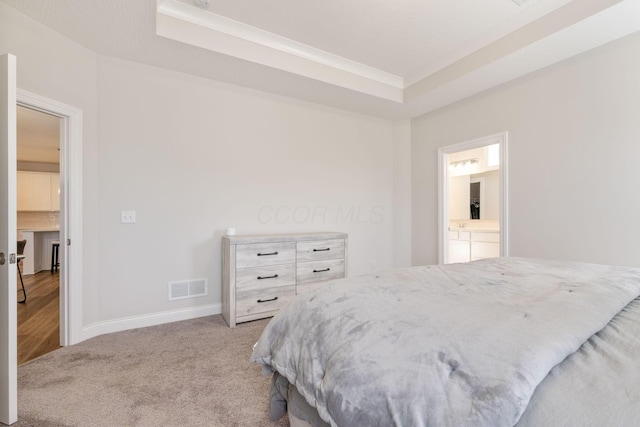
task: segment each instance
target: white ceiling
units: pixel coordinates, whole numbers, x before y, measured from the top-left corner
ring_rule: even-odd
[[[530,0],[519,6],[511,0],[321,0],[211,0],[208,6],[196,6],[192,0],[109,0],[97,1],[75,0],[1,0],[15,8],[98,53],[175,70],[264,91],[390,119],[414,117],[600,45],[640,30],[640,0]]]
[[[403,77],[425,75],[442,67],[449,58],[466,51],[470,44],[482,47],[475,42],[481,40],[486,43],[506,34],[540,16],[569,2],[571,0],[531,0],[524,6],[519,6],[511,0],[406,0],[399,1],[379,0],[286,0],[266,1],[244,0],[211,0],[210,5],[200,8],[214,13],[348,59]],[[183,4],[194,5],[193,0],[177,0]]]

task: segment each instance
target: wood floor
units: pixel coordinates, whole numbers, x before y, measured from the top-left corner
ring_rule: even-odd
[[[25,304],[18,304],[17,317],[18,326],[17,330],[18,350],[18,366],[28,361],[59,348],[59,272],[42,271],[36,274],[28,276],[23,276],[27,299]],[[20,283],[20,279],[18,276],[18,292],[17,297],[18,301],[23,299]]]

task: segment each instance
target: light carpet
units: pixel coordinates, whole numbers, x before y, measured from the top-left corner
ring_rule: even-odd
[[[283,427],[289,425],[287,418],[274,423],[269,422],[267,413],[270,379],[262,376],[260,367],[249,363],[252,347],[269,320],[263,320],[240,324],[234,329],[228,328],[221,316],[213,316],[104,335],[53,352],[20,366],[18,370],[19,422],[13,426],[219,426]]]

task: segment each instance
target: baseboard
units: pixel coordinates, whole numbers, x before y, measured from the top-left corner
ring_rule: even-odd
[[[80,342],[100,335],[132,329],[158,325],[178,321],[219,314],[222,312],[222,304],[213,304],[211,305],[184,309],[116,319],[107,321],[94,323],[83,328]]]

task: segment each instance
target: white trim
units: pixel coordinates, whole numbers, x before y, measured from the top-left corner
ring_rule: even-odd
[[[517,16],[478,39],[465,49],[433,63],[415,73],[398,75],[333,54],[222,16],[184,1],[174,0],[156,0],[156,34],[177,41],[285,71],[365,94],[407,105],[408,109],[397,110],[402,117],[415,117],[514,79],[640,30],[640,20],[636,19],[640,6],[638,0],[601,0],[577,1],[559,0],[562,5],[543,6],[537,3],[531,7],[535,12]]]
[[[7,203],[3,205],[1,214],[3,226],[0,248],[3,252],[5,266],[1,268],[2,277],[0,291],[0,378],[0,423],[9,425],[14,423],[18,420],[17,341],[17,295],[16,262],[11,263],[11,258],[16,252],[16,158],[16,100],[17,58],[11,54],[2,54],[0,58],[0,116],[0,142],[3,146],[0,158],[4,163],[0,168],[3,172],[3,187],[0,192]]]
[[[443,264],[447,262],[448,257],[445,258],[445,254],[448,254],[449,249],[448,226],[443,225],[448,222],[449,214],[449,203],[444,204],[444,201],[449,192],[448,165],[448,152],[444,153],[444,148],[440,147],[438,150],[438,263]]]
[[[64,346],[74,344],[81,341],[83,300],[82,299],[82,249],[83,245],[82,228],[82,130],[83,111],[77,108],[18,88],[17,93],[17,104],[62,118],[60,147],[61,153],[60,175],[61,193],[65,202],[61,204],[60,226],[61,256],[60,322],[60,343]],[[64,243],[71,239],[72,249]]]
[[[503,132],[500,144],[500,159],[499,180],[500,202],[500,254],[504,257],[509,256],[509,240],[508,236],[509,232],[508,189],[508,132]]]
[[[478,148],[496,143],[500,143],[500,167],[499,171],[500,203],[500,256],[509,256],[508,235],[508,141],[508,132],[504,132],[460,143],[438,148],[438,262],[441,264],[445,263],[448,257],[448,238],[449,218],[448,193],[449,189],[448,170],[448,158],[449,154]]]
[[[167,38],[283,70],[393,101],[403,102],[404,81],[403,77],[336,55],[260,29],[176,0],[157,0],[156,19],[156,34]]]
[[[222,307],[221,303],[191,308],[181,309],[144,315],[134,316],[94,323],[82,329],[82,341],[91,338],[101,335],[133,329],[152,326],[179,321],[220,314],[222,311]]]
[[[402,77],[366,65],[310,46],[217,14],[174,0],[164,0],[158,5],[157,13],[176,18],[219,32],[255,43],[265,47],[287,53],[344,71],[399,88],[404,88]]]

